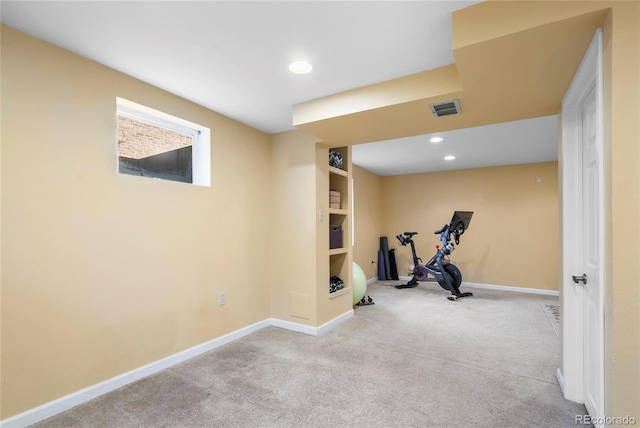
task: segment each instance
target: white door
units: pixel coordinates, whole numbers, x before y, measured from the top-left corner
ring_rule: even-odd
[[[562,178],[562,288],[561,300],[562,352],[562,367],[558,371],[558,380],[566,399],[585,404],[591,418],[604,417],[604,354],[604,248],[604,180],[603,157],[604,148],[603,131],[603,87],[602,32],[599,28],[562,102],[562,134],[560,163]]]
[[[597,139],[599,125],[596,104],[596,91],[593,87],[582,106],[582,228],[583,245],[582,258],[583,272],[577,272],[576,276],[584,275],[584,279],[580,283],[584,288],[583,317],[584,375],[584,401],[589,414],[593,417],[603,416],[602,399],[601,395],[603,374],[603,310],[600,279],[599,252],[601,243],[599,233],[600,212],[599,199],[599,161]]]

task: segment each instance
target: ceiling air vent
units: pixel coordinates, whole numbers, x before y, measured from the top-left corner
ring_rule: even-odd
[[[458,114],[462,113],[460,106],[459,99],[448,101],[436,104],[431,104],[430,107],[433,114],[436,118],[445,116]]]

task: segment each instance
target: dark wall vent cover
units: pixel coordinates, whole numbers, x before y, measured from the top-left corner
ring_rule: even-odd
[[[446,116],[460,114],[462,113],[460,106],[459,99],[448,101],[436,104],[431,104],[430,107],[433,114],[435,118]]]

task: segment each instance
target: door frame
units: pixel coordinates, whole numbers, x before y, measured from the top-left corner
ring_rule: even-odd
[[[583,286],[573,283],[571,276],[582,274],[582,174],[582,105],[591,89],[595,87],[597,124],[596,137],[596,147],[598,159],[598,205],[600,212],[597,226],[601,244],[598,249],[599,278],[597,278],[601,297],[599,304],[600,315],[604,321],[604,222],[604,178],[603,159],[604,151],[603,128],[603,71],[602,30],[598,29],[572,82],[562,102],[562,128],[560,152],[561,195],[562,249],[560,308],[561,318],[561,366],[558,370],[558,379],[566,399],[584,404],[584,354],[583,305],[585,292]],[[599,381],[600,385],[600,398],[599,409],[604,413],[604,322],[600,326],[603,341],[600,345],[600,365],[602,377]],[[595,418],[605,415],[590,415]]]

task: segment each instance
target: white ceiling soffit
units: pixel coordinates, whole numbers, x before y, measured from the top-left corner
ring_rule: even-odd
[[[132,76],[268,133],[274,133],[292,129],[292,104],[454,63],[451,45],[451,13],[479,1],[334,1],[282,1],[201,1],[191,2],[169,1],[2,1],[2,22],[6,24]],[[313,71],[305,76],[289,73],[288,64],[295,60],[306,60],[312,63]]]
[[[442,171],[494,166],[553,161],[558,161],[558,119],[556,115],[524,120],[397,139],[356,145],[352,147],[352,155],[353,163],[380,176]],[[437,136],[444,137],[443,142],[431,143],[430,139]],[[455,156],[454,160],[448,161],[443,158],[450,155]]]

